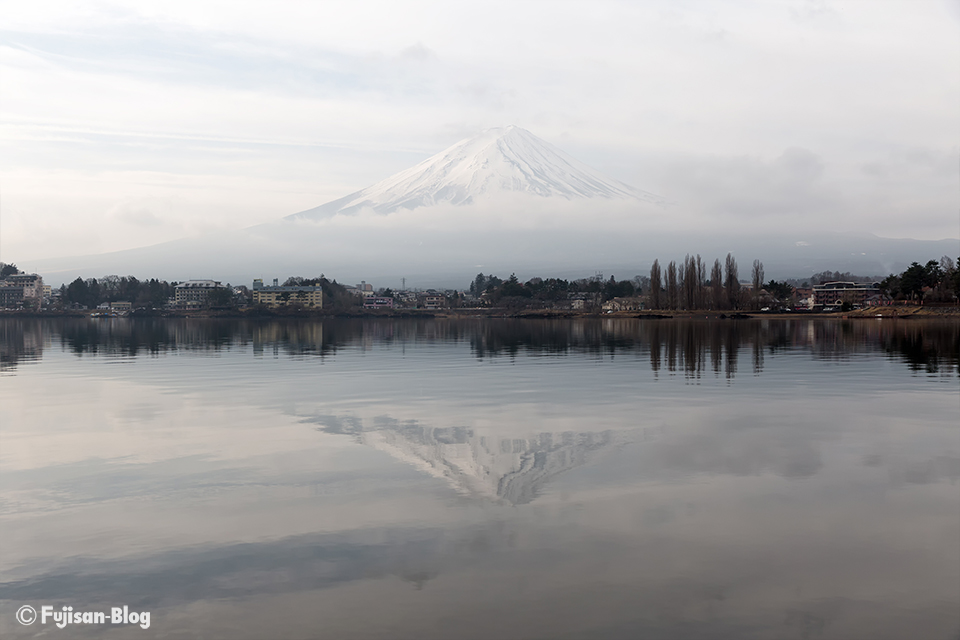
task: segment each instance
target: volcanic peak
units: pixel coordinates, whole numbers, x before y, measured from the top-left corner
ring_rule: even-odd
[[[473,138],[465,139],[416,165],[367,188],[316,208],[288,216],[292,218],[320,219],[337,214],[355,214],[366,207],[384,215],[401,210],[442,204],[461,205],[473,204],[498,193],[518,192],[549,198],[556,197],[568,200],[596,198],[663,202],[659,197],[606,177],[520,127],[509,126],[487,130]]]

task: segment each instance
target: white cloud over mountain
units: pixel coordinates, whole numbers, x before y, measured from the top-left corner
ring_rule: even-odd
[[[264,223],[356,192],[478,131],[514,122],[617,181],[641,187],[677,203],[672,214],[729,227],[794,219],[819,229],[864,230],[892,237],[957,237],[960,178],[955,170],[960,134],[956,8],[947,2],[825,4],[800,2],[679,3],[667,0],[638,3],[462,3],[398,2],[322,3],[168,2],[150,5],[121,2],[52,2],[6,6],[0,41],[2,176],[0,259],[19,262],[32,258],[140,246],[188,234]],[[785,160],[789,150],[806,150],[820,171],[809,175]],[[145,229],[146,210],[160,221]]]

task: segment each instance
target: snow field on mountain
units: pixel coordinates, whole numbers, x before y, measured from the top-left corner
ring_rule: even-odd
[[[487,130],[474,138],[464,140],[410,168],[356,193],[290,217],[301,218],[319,218],[337,214],[354,214],[364,209],[384,214],[444,204],[465,205],[486,203],[500,195],[517,193],[568,201],[597,199],[634,202],[662,202],[661,198],[606,177],[523,129],[512,126]]]

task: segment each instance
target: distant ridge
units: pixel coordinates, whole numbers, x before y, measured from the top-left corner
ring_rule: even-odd
[[[476,203],[487,197],[504,193],[525,193],[547,198],[629,200],[664,203],[660,197],[606,177],[520,127],[491,128],[473,138],[463,140],[411,168],[396,174],[367,188],[315,208],[291,215],[287,219],[320,219],[339,214],[355,214],[367,208],[381,214],[441,204],[466,205]]]

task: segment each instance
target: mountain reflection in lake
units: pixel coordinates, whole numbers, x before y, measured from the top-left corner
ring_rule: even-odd
[[[0,636],[32,637],[46,628],[17,624],[13,614],[23,603],[90,610],[120,605],[152,612],[151,628],[77,625],[58,632],[66,637],[345,638],[956,638],[960,630],[960,332],[956,323],[925,321],[360,320],[342,321],[61,320],[0,320],[0,581]]]

